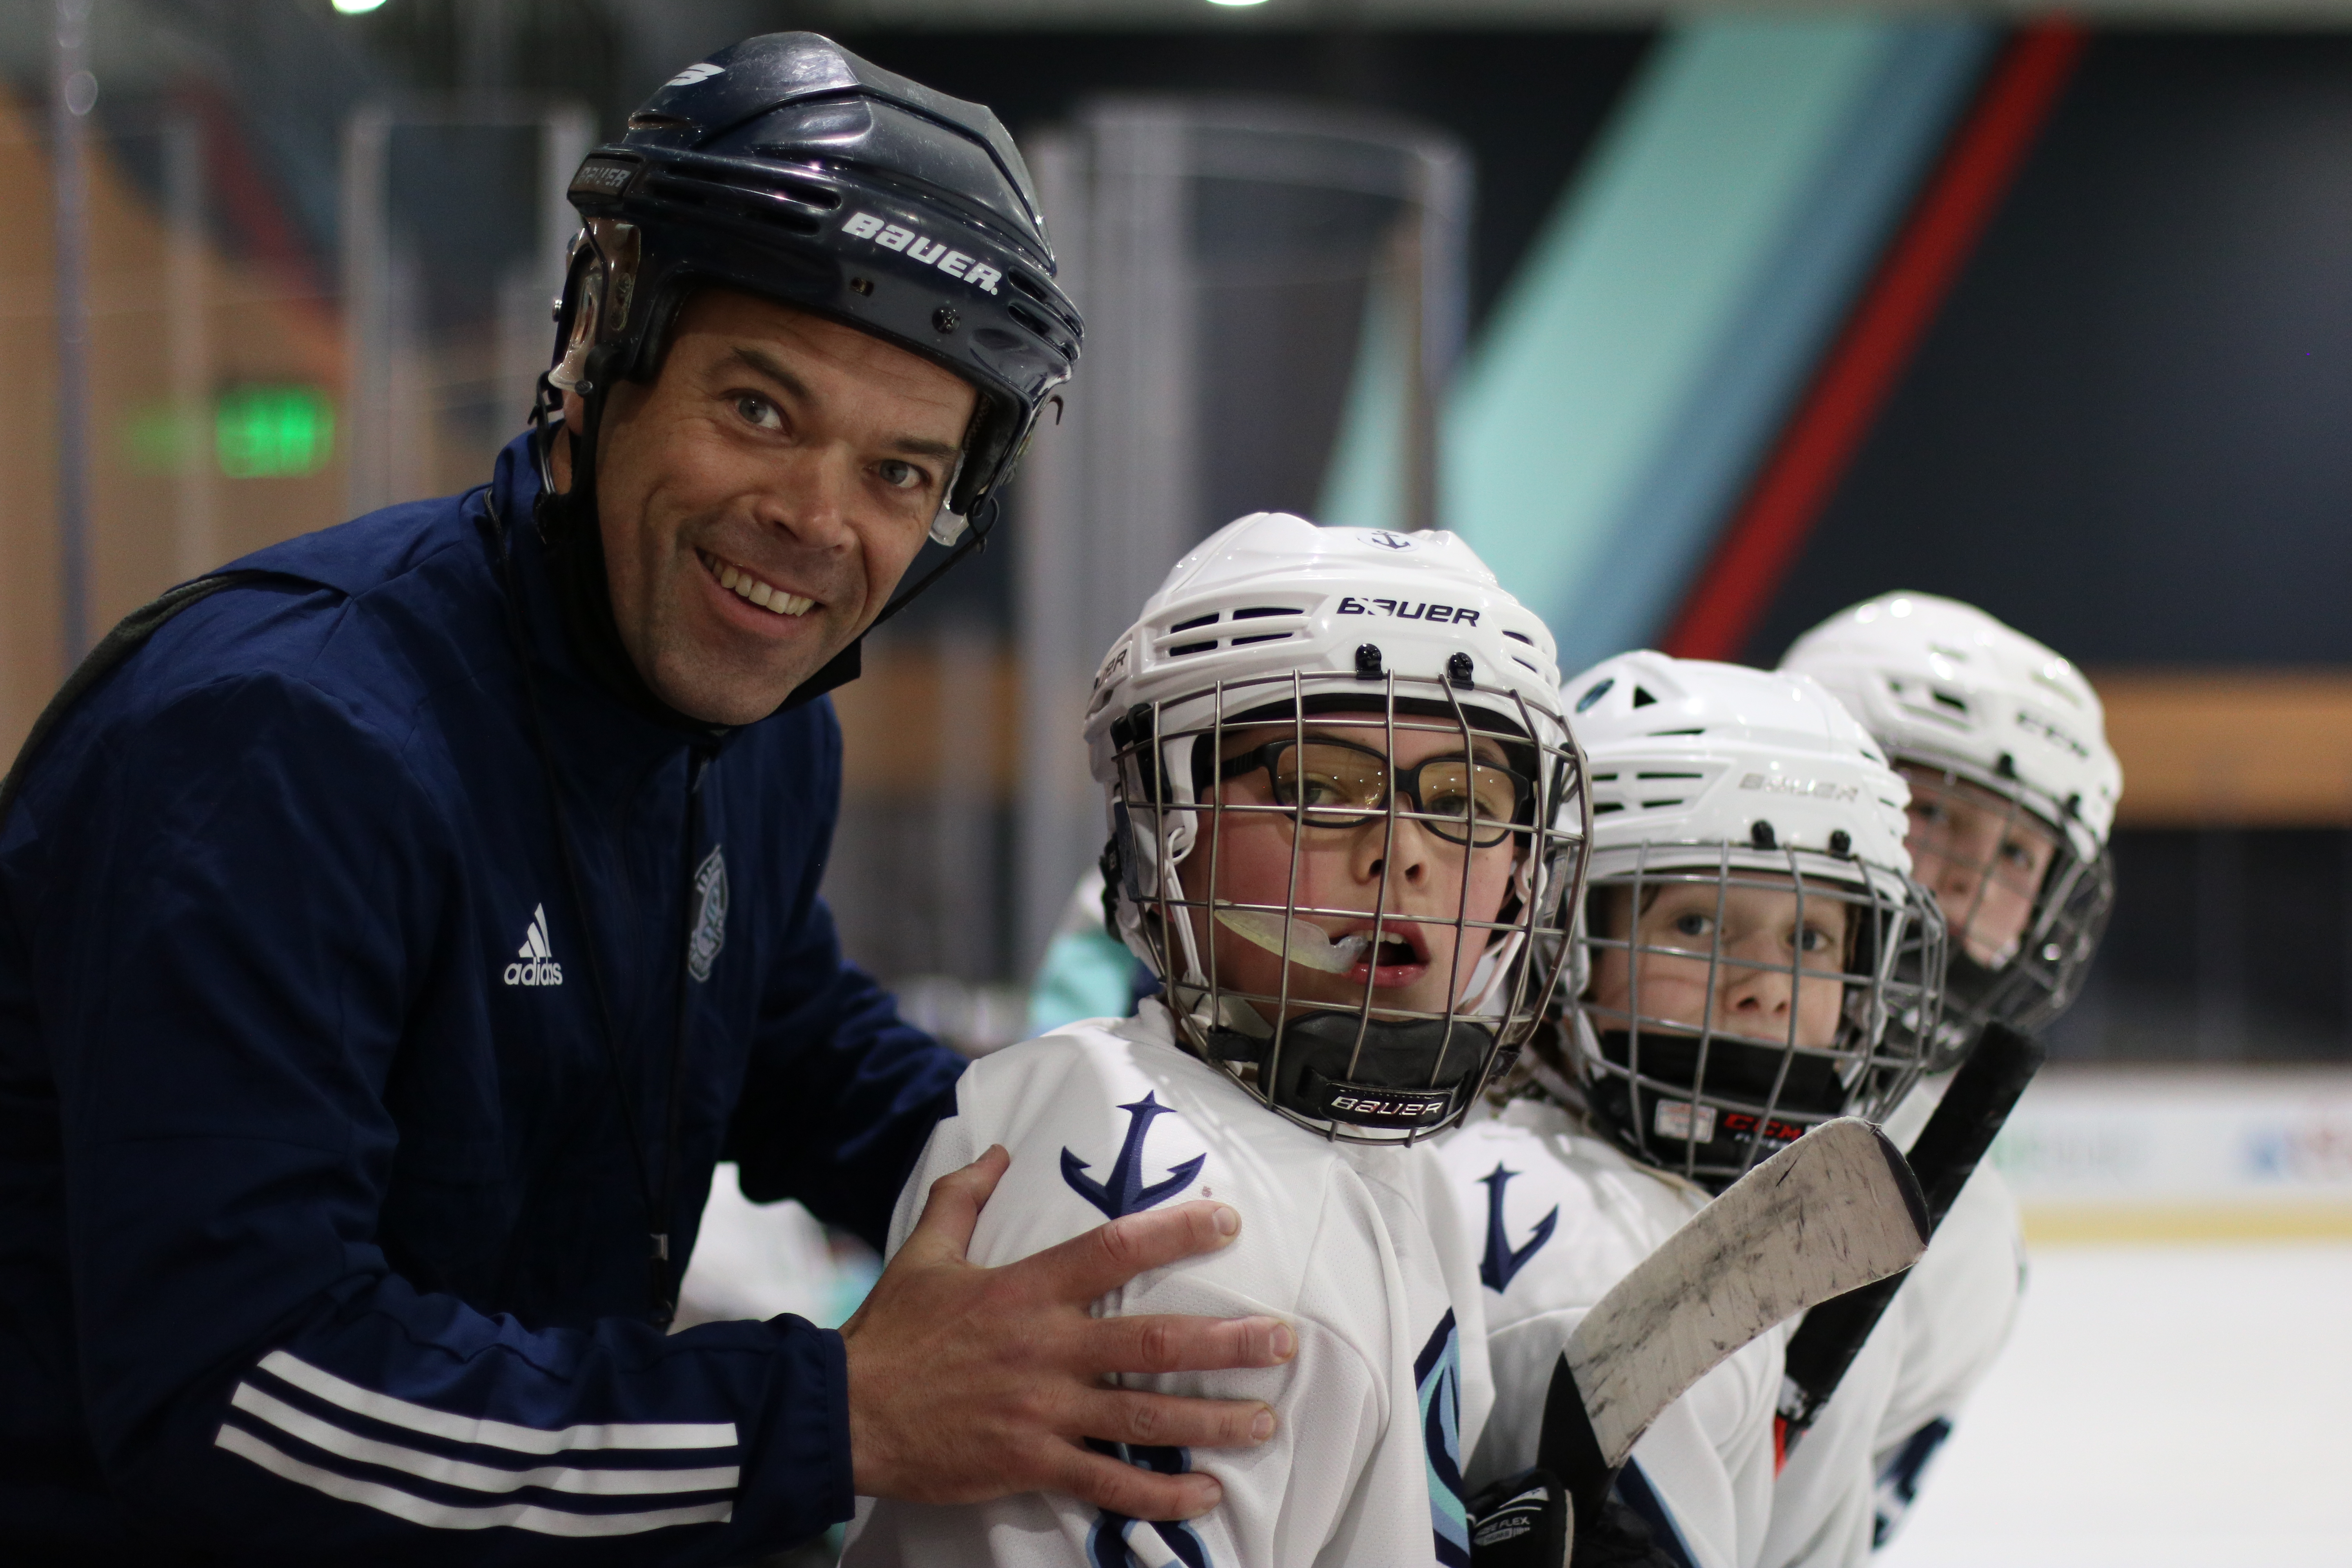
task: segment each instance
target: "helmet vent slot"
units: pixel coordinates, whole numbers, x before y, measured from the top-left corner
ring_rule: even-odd
[[[1530,647],[1534,646],[1533,639],[1524,634],[1504,628],[1502,635],[1506,637]]]
[[[842,198],[838,192],[823,185],[786,177],[778,177],[764,183],[774,194],[789,200],[824,211],[831,211],[841,206]],[[754,146],[751,152],[762,156],[789,159],[794,156],[794,150],[787,147]]]
[[[1634,776],[1642,780],[1672,779],[1699,779],[1705,776],[1702,773],[1689,772],[1657,772],[1644,771],[1637,773]]]
[[[1246,637],[1233,637],[1229,646],[1236,647],[1293,638],[1297,633],[1286,631]]]
[[[1303,610],[1287,607],[1266,606],[1239,608],[1233,613],[1233,619],[1237,620],[1264,618],[1275,616],[1305,614]]]
[[[657,177],[652,184],[653,194],[671,202],[719,211],[732,211],[804,234],[815,235],[821,226],[815,219],[791,208],[804,205],[777,192],[736,186],[716,186],[668,177]]]
[[[1067,354],[1076,351],[1054,332],[1044,319],[1017,303],[1006,305],[1006,311],[1013,319],[1062,353]]]
[[[1633,693],[1631,705],[1635,708],[1656,704],[1658,700],[1643,688],[1636,686]]]
[[[696,121],[685,117],[652,112],[640,111],[631,115],[626,122],[628,131],[657,131],[696,128]]]
[[[1171,634],[1195,629],[1203,626],[1213,624],[1219,618],[1217,613],[1213,612],[1172,624],[1168,629]]]
[[[1167,650],[1169,657],[1181,657],[1213,650],[1219,646],[1214,639],[1191,643],[1172,647]]]

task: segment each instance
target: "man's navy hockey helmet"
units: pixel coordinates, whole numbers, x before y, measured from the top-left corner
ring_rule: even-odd
[[[1024,161],[993,113],[875,67],[826,38],[804,31],[753,37],[679,72],[631,117],[625,136],[589,153],[568,189],[587,226],[575,243],[557,317],[562,359],[551,379],[598,402],[612,378],[652,379],[677,310],[695,287],[720,284],[832,317],[934,361],[976,385],[981,398],[947,508],[959,521],[1009,476],[1045,399],[1069,374],[1083,336],[1080,315],[1055,281],[1055,260]]]

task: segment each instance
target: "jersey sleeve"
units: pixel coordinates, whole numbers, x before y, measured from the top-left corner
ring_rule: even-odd
[[[767,995],[724,1155],[739,1163],[742,1193],[755,1203],[796,1198],[824,1221],[847,1228],[878,1248],[884,1241],[893,1203],[935,1122],[950,1110],[963,1059],[899,1017],[891,995],[844,956],[831,914],[818,892],[826,856],[816,855],[784,906],[798,912],[771,963]],[[827,700],[816,727],[818,756],[801,762],[823,781],[824,835],[829,839],[838,807],[841,739]]]
[[[81,759],[73,786],[30,790],[0,838],[56,1101],[68,1229],[60,1243],[74,1304],[73,1369],[96,1461],[133,1530],[183,1552],[244,1563],[515,1564],[745,1560],[811,1534],[849,1511],[845,1369],[838,1338],[799,1322],[713,1325],[673,1337],[634,1321],[542,1331],[413,1286],[388,1263],[378,1228],[399,1137],[387,1096],[399,1091],[404,1022],[432,970],[452,876],[395,742],[299,680],[254,675],[187,694]]]
[[[1862,1568],[1871,1556],[1874,1510],[1872,1455],[1905,1352],[1901,1312],[1889,1310],[1866,1341],[1814,1424],[1792,1447],[1774,1485],[1771,1516],[1767,1531],[1761,1568]]]
[[[2022,1294],[2025,1256],[2015,1199],[1996,1169],[1985,1164],[1975,1172],[1945,1217],[1931,1246],[1895,1299],[1902,1316],[1905,1354],[1875,1435],[1872,1465],[1874,1497],[1874,1543],[1881,1548],[1893,1538],[1918,1493],[1928,1467],[1954,1430],[1966,1403],[2007,1343]]]
[[[1318,1215],[1283,1215],[1284,1235],[1307,1240],[1301,1277],[1307,1283],[1295,1310],[1253,1300],[1174,1268],[1147,1277],[1120,1293],[1118,1311],[1232,1317],[1265,1311],[1292,1323],[1298,1351],[1286,1366],[1156,1376],[1138,1383],[1161,1393],[1220,1399],[1264,1399],[1277,1414],[1276,1436],[1256,1449],[1133,1450],[1125,1457],[1152,1468],[1174,1466],[1215,1475],[1225,1494],[1220,1509],[1177,1530],[1192,1531],[1209,1564],[1419,1563],[1423,1556],[1393,1556],[1398,1479],[1408,1479],[1405,1541],[1426,1552],[1430,1531],[1423,1452],[1411,1390],[1391,1386],[1403,1303],[1374,1209],[1349,1183],[1327,1183]],[[1114,1515],[1089,1523],[1089,1533],[1123,1528]],[[1366,1549],[1385,1540],[1390,1550]]]

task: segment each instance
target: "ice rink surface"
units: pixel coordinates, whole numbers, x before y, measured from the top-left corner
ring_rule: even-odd
[[[2352,1242],[2091,1245],[2036,1247],[2014,1337],[1934,1465],[1903,1532],[1876,1558],[1876,1568],[2326,1568],[2352,1564]]]

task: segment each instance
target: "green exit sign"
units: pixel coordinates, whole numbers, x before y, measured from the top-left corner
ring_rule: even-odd
[[[215,447],[221,472],[230,478],[298,477],[313,473],[326,466],[332,455],[335,411],[324,391],[303,385],[244,385],[223,392],[216,401],[214,422]]]
[[[220,472],[230,479],[301,477],[321,470],[332,458],[335,416],[331,399],[320,388],[296,384],[244,384],[224,390],[213,401],[210,445]],[[148,404],[132,411],[123,428],[124,453],[136,473],[158,476],[184,472],[189,463],[202,463],[205,443],[202,417],[184,417],[170,402]]]

